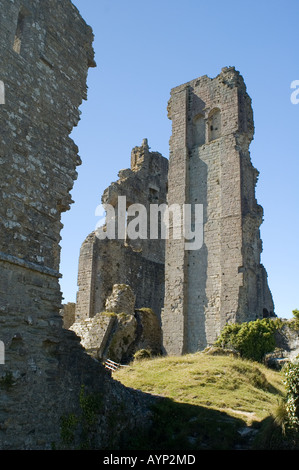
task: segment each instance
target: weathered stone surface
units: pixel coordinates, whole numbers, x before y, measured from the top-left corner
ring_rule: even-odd
[[[136,339],[137,323],[136,318],[132,315],[122,313],[117,315],[117,319],[114,330],[110,336],[110,340],[105,350],[103,359],[108,358],[118,363],[127,363],[131,358],[134,351],[132,347]]]
[[[274,332],[274,336],[276,348],[274,352],[267,354],[264,359],[265,364],[270,367],[280,370],[285,364],[292,362],[299,362],[299,329],[294,325],[294,321],[290,320],[284,320],[281,327]]]
[[[299,354],[299,332],[298,328],[295,328],[292,321],[284,321],[282,327],[275,331],[275,338],[276,346],[284,352],[284,356],[288,358],[291,361],[295,359]]]
[[[134,315],[135,300],[135,296],[130,286],[123,284],[115,284],[113,288],[112,292],[105,302],[106,312],[102,312],[91,318],[79,319],[72,325],[70,329],[76,332],[81,339],[81,343],[88,353],[104,362],[107,358],[119,363],[126,362],[130,360],[134,351],[134,345],[137,340],[137,321]]]
[[[128,315],[134,315],[135,300],[135,296],[130,286],[123,284],[114,284],[111,295],[107,299],[105,305],[105,310],[108,312],[120,313],[124,313]]]
[[[105,361],[108,358],[120,363],[126,364],[132,360],[135,353],[140,350],[144,349],[149,350],[152,356],[162,355],[162,334],[160,322],[155,313],[151,309],[146,308],[142,309],[136,309],[134,315],[123,314],[117,314],[114,326],[110,333],[110,338],[106,341],[105,346],[102,350],[102,354],[100,358]]]
[[[101,312],[94,317],[77,320],[69,329],[73,331],[81,338],[81,344],[89,354],[103,362],[109,359],[122,364],[130,362],[137,351],[142,349],[146,349],[150,351],[151,355],[158,355],[162,354],[162,335],[160,322],[156,314],[149,308],[138,309],[134,310],[135,297],[130,287],[126,285],[113,285],[113,292],[106,302],[106,312]]]
[[[95,232],[89,235],[81,247],[79,264],[77,310],[78,317],[91,316],[97,311],[101,311],[114,283],[124,283],[130,285],[136,295],[136,307],[151,307],[159,317],[164,303],[164,312],[162,316],[163,341],[166,352],[179,354],[201,350],[214,343],[221,330],[227,322],[241,322],[274,315],[274,307],[265,269],[260,262],[262,247],[259,229],[264,212],[257,203],[254,192],[259,172],[252,166],[248,147],[253,137],[254,129],[251,101],[242,77],[234,68],[224,68],[219,76],[212,80],[205,76],[173,89],[167,110],[174,126],[170,143],[170,164],[168,176],[168,191],[166,199],[166,166],[160,154],[151,154],[146,140],[132,151],[131,169],[119,171],[120,179],[105,190],[102,201],[115,207],[117,220],[118,209],[117,200],[119,196],[126,196],[129,205],[135,202],[145,205],[149,214],[150,204],[168,202],[168,207],[174,204],[181,206],[201,204],[203,208],[203,246],[199,249],[186,249],[184,236],[176,239],[171,237],[175,226],[170,226],[170,239],[166,241],[166,260],[163,240],[138,239],[134,240],[98,240]],[[153,167],[156,175],[163,175],[160,182],[151,180]],[[161,301],[161,293],[165,287],[165,296]]]
[[[131,168],[119,171],[119,180],[111,184],[104,192],[102,198],[103,204],[109,204],[115,208],[116,222],[116,239],[99,239],[95,231],[91,233],[81,245],[78,272],[78,290],[76,306],[76,318],[79,319],[92,317],[97,313],[105,310],[105,302],[111,293],[114,284],[126,284],[131,287],[136,297],[136,308],[148,307],[152,309],[160,319],[160,317],[164,301],[164,281],[165,241],[160,239],[150,239],[150,224],[148,224],[146,239],[119,238],[117,221],[118,209],[118,196],[126,197],[127,209],[135,203],[141,204],[150,215],[150,204],[165,204],[167,191],[168,160],[157,152],[151,152],[146,138],[140,147],[133,148],[131,156]]]
[[[169,116],[172,121],[172,135],[170,141],[168,204],[203,204],[203,246],[198,250],[185,250],[185,239],[168,239],[166,245],[164,313],[162,319],[163,339],[166,352],[174,355],[201,350],[213,344],[226,322],[242,322],[273,315],[274,307],[265,269],[260,263],[262,247],[259,230],[264,210],[256,203],[255,190],[258,173],[251,163],[249,149],[254,130],[251,102],[242,77],[232,66],[224,69],[214,80],[204,76],[173,89],[168,108]]]
[[[0,449],[50,449],[61,445],[61,418],[80,414],[80,394],[83,386],[86,394],[101,395],[101,409],[98,414],[92,444],[93,448],[116,447],[137,428],[146,425],[153,397],[129,390],[113,380],[100,363],[85,352],[76,333],[63,328],[59,279],[61,213],[69,209],[72,202],[70,194],[80,161],[77,147],[69,136],[79,120],[79,107],[87,95],[86,79],[89,67],[94,66],[93,35],[70,0],[0,0],[0,75],[1,91],[0,124],[0,180],[1,188],[0,225],[0,340],[5,344],[5,364],[0,366]],[[248,148],[253,132],[252,111],[243,80],[233,69],[226,69],[215,79],[202,78],[174,90],[169,108],[173,122],[170,174],[169,202],[202,202],[205,206],[205,246],[199,253],[185,253],[179,240],[169,244],[167,254],[165,317],[163,325],[166,350],[179,353],[200,349],[212,341],[226,321],[243,321],[270,314],[273,306],[264,268],[259,263],[261,244],[258,232],[263,213],[253,197],[257,174],[250,161]],[[129,284],[136,296],[136,308],[150,307],[159,318],[164,296],[164,245],[158,240],[98,240],[94,232],[83,245],[80,259],[77,319],[88,320],[81,332],[89,337],[88,348],[99,347],[123,357],[145,345],[143,334],[151,323],[137,315],[119,314],[112,326],[109,321],[100,329],[102,319],[95,316],[102,311],[114,284]],[[116,195],[126,196],[129,203],[138,202],[148,207],[153,202],[166,202],[168,161],[156,152],[151,152],[145,140],[141,147],[133,148],[131,169],[120,171],[120,179],[105,191],[102,202],[114,204]],[[76,434],[71,446],[80,447],[80,436]],[[90,336],[95,327],[103,336]],[[115,350],[111,341],[119,335]],[[111,421],[117,421],[117,426],[111,428]]]
[[[69,329],[71,325],[75,322],[75,316],[76,304],[72,302],[70,302],[68,303],[63,305],[63,306],[60,312],[62,316],[63,320],[63,326],[65,329]]]
[[[161,205],[166,203],[168,166],[168,161],[159,152],[151,152],[145,138],[141,146],[133,148],[131,155],[131,168],[119,171],[119,180],[108,187],[103,193],[102,203],[115,207],[116,239],[99,239],[96,232],[91,233],[81,245],[78,274],[78,289],[76,309],[76,324],[91,318],[98,312],[106,311],[127,314],[123,316],[118,316],[107,340],[101,349],[100,360],[108,358],[120,362],[128,362],[136,351],[148,345],[154,354],[161,354],[161,339],[160,316],[164,300],[164,281],[165,241],[160,238],[151,240],[149,223],[145,239],[133,239],[128,236],[120,239],[118,229],[119,196],[126,198],[126,209],[136,203],[143,205],[149,216],[151,204]],[[147,315],[137,309],[145,307],[149,310]],[[89,336],[93,335],[90,329]]]
[[[77,176],[76,167],[80,162],[77,145],[68,136],[79,120],[79,107],[87,92],[86,80],[89,67],[94,65],[92,43],[94,35],[70,0],[0,0],[0,78],[5,88],[5,104],[0,104],[0,188],[1,192],[0,223],[0,339],[5,344],[5,364],[0,366],[0,449],[50,449],[61,445],[61,419],[72,414],[80,416],[80,395],[83,385],[86,394],[101,394],[101,410],[98,415],[93,445],[98,448],[119,442],[119,435],[145,422],[148,411],[147,397],[128,390],[112,380],[102,365],[87,355],[74,332],[63,329],[59,280],[61,212],[68,210],[72,201],[70,191]],[[118,428],[111,429],[110,420],[121,406],[122,412],[117,415]],[[80,441],[76,433],[75,441],[67,445],[79,448]]]
[[[160,323],[156,315],[152,310],[147,308],[137,309],[135,312],[135,316],[137,320],[139,327],[139,333],[136,340],[135,348],[134,352],[142,349],[149,350],[152,355],[158,355],[162,354],[162,332]]]
[[[75,332],[77,336],[81,338],[81,343],[84,348],[89,354],[98,359],[102,358],[106,346],[114,325],[117,320],[115,314],[112,314],[103,312],[98,314],[94,317],[90,319],[86,319],[80,320],[74,323],[69,329]]]

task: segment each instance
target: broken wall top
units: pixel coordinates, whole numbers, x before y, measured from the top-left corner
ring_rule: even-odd
[[[248,146],[253,138],[254,132],[253,111],[252,113],[251,99],[247,93],[246,86],[243,78],[239,72],[233,67],[225,67],[218,76],[214,78],[210,78],[206,75],[174,88],[171,91],[171,96],[168,105],[168,116],[173,122],[173,128],[178,129],[180,133],[174,133],[171,137],[171,148],[181,148],[187,143],[189,150],[198,145],[203,145],[220,136],[235,134],[236,138],[245,138]],[[217,111],[221,111],[221,134],[213,136],[208,135],[203,129],[200,137],[200,118],[202,118],[202,125],[204,129],[203,121],[212,121],[213,116],[216,117]],[[193,130],[199,137],[195,141],[191,125],[184,127],[182,119],[182,106],[188,109],[188,121],[193,123]],[[174,109],[174,101],[178,107]],[[208,122],[210,130],[212,125]],[[177,99],[181,94],[181,100]]]
[[[92,45],[93,35],[91,29],[81,17],[78,11],[69,0],[38,0],[11,1],[0,0],[1,15],[0,20],[0,79],[5,85],[5,104],[1,105],[0,122],[1,133],[0,152],[2,203],[0,209],[1,220],[0,243],[3,251],[2,258],[22,263],[31,263],[31,267],[58,274],[59,266],[60,216],[61,212],[68,210],[72,201],[69,193],[77,176],[76,166],[81,163],[77,147],[68,136],[80,119],[79,107],[87,94],[86,78],[89,66],[95,66]]]
[[[151,152],[148,143],[147,139],[144,139],[141,146],[133,148],[131,154],[131,168],[119,171],[119,180],[111,184],[103,193],[102,200],[103,204],[110,204],[116,207],[118,196],[126,196],[127,200],[127,206],[136,203],[142,204],[147,207],[149,203],[162,203],[166,201],[168,172],[168,160],[158,152]]]

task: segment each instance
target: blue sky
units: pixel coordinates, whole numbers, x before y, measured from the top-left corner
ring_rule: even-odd
[[[65,302],[74,302],[76,298],[78,261],[80,247],[86,236],[93,231],[98,220],[94,213],[105,188],[118,179],[118,170],[130,167],[130,155],[133,147],[141,145],[143,139],[148,138],[151,149],[168,157],[171,123],[167,117],[167,104],[172,88],[203,75],[213,78],[226,66],[234,66],[243,76],[252,100],[255,124],[255,136],[250,148],[252,161],[260,173],[256,194],[258,202],[264,209],[264,221],[261,227],[263,246],[262,262],[266,268],[277,315],[286,318],[292,317],[292,310],[299,307],[299,286],[298,263],[299,247],[298,176],[299,172],[298,141],[299,106],[291,103],[291,82],[299,79],[298,50],[298,34],[299,0],[252,0],[248,2],[233,0],[215,0],[211,2],[204,0],[72,0],[85,20],[93,29],[95,36],[94,46],[98,68],[89,70],[88,83],[88,101],[83,103],[81,121],[71,134],[78,147],[83,163],[78,169],[78,178],[72,192],[74,203],[69,212],[62,216],[61,267],[61,287]]]

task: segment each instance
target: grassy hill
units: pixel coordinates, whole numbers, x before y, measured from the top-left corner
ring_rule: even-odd
[[[230,356],[209,354],[201,352],[177,357],[165,357],[135,361],[128,367],[123,368],[113,374],[114,378],[129,387],[161,397],[154,408],[153,426],[147,435],[140,435],[131,443],[132,449],[161,450],[239,449],[275,447],[275,438],[269,437],[265,431],[269,422],[274,423],[271,417],[284,393],[283,374],[267,368],[261,364]]]

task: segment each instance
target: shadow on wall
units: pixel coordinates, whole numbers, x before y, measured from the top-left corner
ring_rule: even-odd
[[[193,250],[188,252],[188,259],[187,263],[188,271],[188,293],[187,297],[189,301],[188,306],[188,316],[186,320],[186,324],[188,351],[193,352],[204,349],[207,345],[206,331],[204,327],[206,320],[206,309],[208,302],[206,294],[207,280],[208,252],[207,246],[204,242],[200,250]],[[192,161],[192,171],[189,172],[189,190],[192,195],[191,201],[203,205],[203,228],[207,222],[207,177],[208,169],[207,164],[198,157],[197,149],[195,149],[191,157]],[[200,271],[197,270],[200,265]]]

